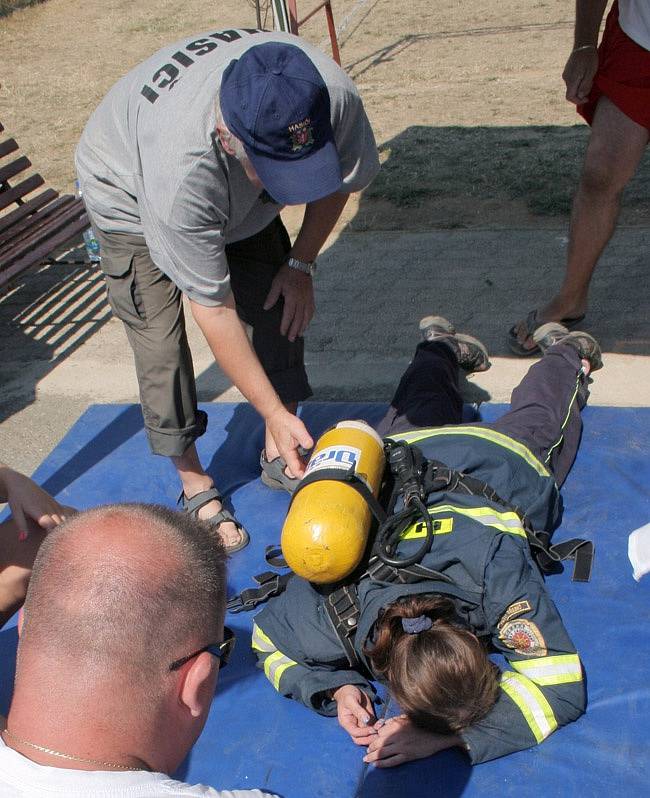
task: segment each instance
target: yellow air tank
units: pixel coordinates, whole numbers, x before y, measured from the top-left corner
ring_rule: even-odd
[[[365,499],[350,485],[334,479],[324,479],[308,484],[297,492],[292,502],[282,530],[281,544],[284,557],[295,573],[314,583],[334,583],[344,578],[358,566],[365,549],[371,522],[371,512]],[[309,460],[305,476],[314,474],[323,469],[340,469],[347,472],[353,465],[357,476],[361,478],[376,498],[380,488],[385,462],[382,439],[369,425],[361,421],[343,421],[327,431],[320,437]]]

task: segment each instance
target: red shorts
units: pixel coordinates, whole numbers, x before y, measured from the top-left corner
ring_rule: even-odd
[[[627,116],[641,126],[650,129],[650,52],[636,43],[623,32],[618,21],[618,3],[614,2],[607,19],[604,34],[598,51],[599,57],[599,65],[588,101],[577,109],[579,114],[591,125],[597,104],[601,96],[606,96]]]

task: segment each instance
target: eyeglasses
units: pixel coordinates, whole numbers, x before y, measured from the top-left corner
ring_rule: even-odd
[[[221,668],[226,666],[235,645],[236,639],[233,631],[228,627],[224,627],[224,640],[219,644],[209,644],[194,652],[181,658],[176,660],[169,665],[169,671],[176,671],[193,658],[204,652],[208,652],[219,659]]]

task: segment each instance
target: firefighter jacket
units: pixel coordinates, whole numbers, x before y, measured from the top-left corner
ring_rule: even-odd
[[[375,698],[370,668],[363,646],[372,643],[373,627],[382,609],[409,594],[440,594],[453,599],[459,619],[506,659],[507,667],[501,672],[499,696],[489,714],[462,734],[473,764],[483,762],[539,743],[558,728],[583,714],[586,700],[581,663],[533,558],[518,515],[479,496],[442,492],[430,495],[428,510],[434,522],[434,543],[421,565],[444,574],[451,582],[429,579],[409,584],[376,582],[366,575],[358,583],[360,611],[354,646],[367,672],[352,670],[325,607],[323,590],[294,575],[283,593],[271,599],[255,619],[252,646],[267,677],[278,691],[325,715],[336,715],[336,706],[329,691],[345,684],[357,685]],[[503,498],[522,509],[537,529],[552,530],[559,513],[559,492],[549,471],[523,444],[483,425],[461,425],[407,433],[396,437],[418,445],[426,457],[436,459],[488,483]],[[397,550],[400,557],[414,552],[425,533],[419,524],[404,531]]]

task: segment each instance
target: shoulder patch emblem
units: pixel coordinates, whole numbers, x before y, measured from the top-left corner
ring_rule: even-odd
[[[541,632],[535,623],[526,619],[507,621],[500,630],[499,636],[505,646],[524,656],[539,657],[546,656],[547,652],[546,644]]]
[[[507,609],[497,625],[497,629],[500,631],[505,624],[512,619],[524,614],[532,609],[530,602],[526,600],[521,600],[510,605]]]

